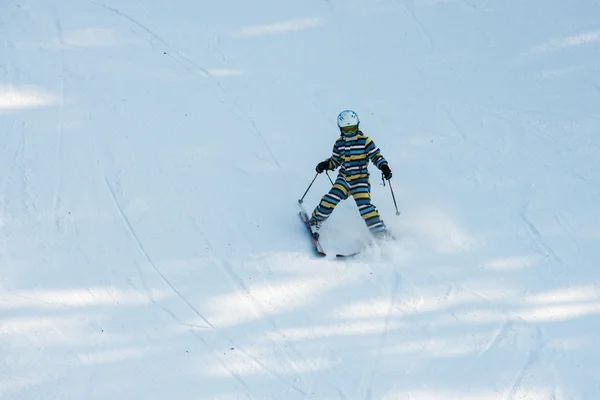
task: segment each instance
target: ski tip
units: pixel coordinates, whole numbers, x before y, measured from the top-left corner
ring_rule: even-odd
[[[360,254],[360,252],[353,252],[355,253],[343,254],[336,254],[336,258],[348,258],[356,256]]]

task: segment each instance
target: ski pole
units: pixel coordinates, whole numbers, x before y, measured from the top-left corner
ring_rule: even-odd
[[[327,171],[326,170],[326,174],[330,181],[332,185],[334,184],[332,180]]]
[[[315,176],[306,190],[304,194],[301,199],[298,200],[298,203],[301,204],[303,203],[303,200],[306,195],[316,179],[318,175],[318,173],[316,173]]]
[[[303,203],[303,200],[306,195],[316,179],[319,174],[320,173],[316,173],[315,177],[314,177],[304,194],[301,199],[298,200],[298,203],[301,204]],[[330,181],[332,185],[334,184],[331,178],[326,171],[326,174]]]
[[[397,216],[401,214],[400,213],[397,206],[396,201],[393,190],[392,185],[390,180],[388,180],[389,185],[391,192],[393,200],[396,210],[396,214]]]

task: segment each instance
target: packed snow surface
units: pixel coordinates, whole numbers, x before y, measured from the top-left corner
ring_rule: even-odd
[[[600,3],[596,0],[332,0],[278,1],[8,0],[0,4],[0,398],[8,400],[152,399],[529,400],[599,400],[600,394]],[[379,172],[371,165],[372,199],[398,240],[374,245],[352,199],[340,204],[320,231],[327,258],[317,257],[298,215],[298,202],[315,175],[315,164],[329,156],[338,132],[335,118],[344,108],[357,111],[363,131],[377,143],[393,171],[392,186],[382,186]],[[332,184],[321,173],[303,200],[309,213]],[[338,260],[334,253],[364,250],[357,258]],[[402,214],[396,217],[391,188]]]

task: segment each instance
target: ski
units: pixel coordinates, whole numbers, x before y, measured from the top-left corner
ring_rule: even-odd
[[[309,226],[308,224],[309,218],[305,211],[300,211],[299,214],[308,232],[313,244],[315,250],[318,255],[322,256],[326,256],[326,254],[321,246],[321,245],[318,240],[313,236]]]
[[[350,258],[355,256],[361,253],[359,252],[361,251],[357,251],[357,252],[345,254],[339,254],[341,253],[336,254],[336,258]]]

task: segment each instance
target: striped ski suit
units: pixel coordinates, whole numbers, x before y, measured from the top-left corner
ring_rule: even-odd
[[[332,156],[324,161],[329,161],[329,169],[333,170],[339,167],[340,171],[334,184],[328,193],[324,195],[311,215],[321,222],[328,218],[337,204],[352,195],[367,226],[373,232],[385,230],[385,225],[376,208],[371,202],[370,191],[370,183],[368,165],[370,160],[378,169],[387,162],[371,138],[365,136],[359,130],[356,135],[349,137],[342,136],[336,140],[333,149]]]

